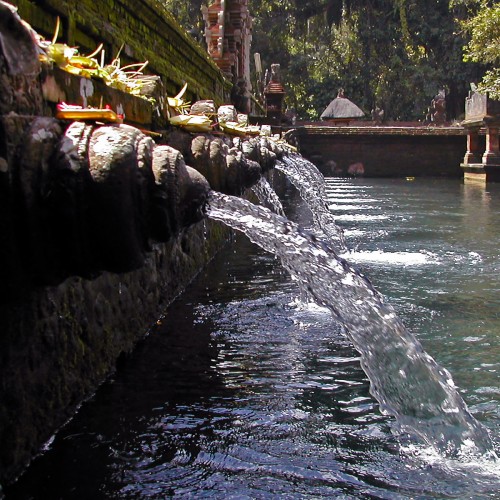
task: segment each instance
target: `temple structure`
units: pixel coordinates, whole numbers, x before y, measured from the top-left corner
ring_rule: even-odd
[[[271,64],[271,73],[269,81],[265,87],[264,92],[266,112],[267,117],[272,125],[280,125],[282,117],[283,103],[285,92],[281,82],[281,72],[279,64]]]
[[[202,6],[202,12],[205,23],[205,37],[209,54],[226,76],[234,84],[233,101],[240,112],[250,113],[250,95],[252,88],[250,76],[250,49],[252,37],[252,19],[248,10],[248,0],[215,0],[208,6]]]
[[[347,98],[345,97],[343,89],[339,89],[337,97],[331,101],[327,107],[320,116],[321,120],[329,121],[335,124],[344,124],[348,125],[352,120],[364,117],[364,112],[355,104]]]
[[[500,102],[492,100],[486,95],[471,91],[469,96],[466,100],[465,111],[465,119],[462,123],[467,133],[467,151],[461,166],[464,172],[465,181],[500,182],[500,144],[499,140],[500,122]],[[481,140],[481,134],[485,134],[485,141]]]

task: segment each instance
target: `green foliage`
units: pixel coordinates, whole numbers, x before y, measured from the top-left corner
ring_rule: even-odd
[[[494,68],[494,69],[486,71],[481,82],[478,87],[478,91],[485,93],[489,93],[490,97],[497,100],[500,100],[500,68]]]
[[[467,12],[462,7],[450,8],[448,0],[356,0],[332,1],[310,0],[304,3],[291,1],[250,0],[250,8],[254,18],[254,50],[260,52],[265,65],[277,62],[281,63],[283,78],[288,90],[287,102],[289,106],[295,106],[301,118],[316,118],[336,94],[339,87],[344,88],[347,96],[368,113],[376,106],[384,108],[386,117],[401,120],[423,119],[428,105],[439,89],[446,88],[448,95],[448,114],[452,119],[462,113],[469,82],[476,79],[477,65],[466,65],[462,60],[462,50],[465,40],[457,34],[456,17]]]
[[[178,22],[188,31],[194,31],[197,33],[203,33],[204,29],[203,19],[201,13],[201,5],[207,3],[203,0],[161,0],[161,1],[168,11],[172,13]]]
[[[484,10],[485,5],[498,12],[498,2],[480,0],[249,0],[249,9],[254,19],[252,51],[260,53],[264,69],[275,63],[281,64],[283,82],[287,90],[286,105],[295,108],[301,119],[317,119],[329,102],[336,96],[338,88],[344,88],[347,96],[368,114],[376,106],[383,108],[387,119],[422,120],[431,101],[440,88],[447,90],[447,112],[450,119],[457,118],[463,113],[465,100],[470,82],[479,80],[488,69],[484,83],[491,91],[498,80],[498,71],[493,67],[481,69],[480,63],[497,64],[497,59],[490,59],[500,45],[497,37],[488,42],[488,34],[500,24],[497,18],[494,24],[490,16],[479,24],[477,35],[473,35],[466,23],[461,30],[459,23]],[[208,0],[164,0],[167,7],[173,12],[180,23],[187,27],[195,26],[202,33],[200,6]],[[469,41],[465,38],[470,32],[472,40],[477,39],[477,45],[471,45],[467,63],[463,59],[463,47]],[[487,50],[487,59],[480,49]]]
[[[474,3],[479,5],[479,9],[469,18],[462,22],[462,26],[470,36],[470,40],[464,48],[464,60],[485,64],[490,66],[486,71],[481,82],[477,88],[482,92],[488,92],[492,98],[500,99],[500,4],[496,3],[490,6],[488,1],[482,0]]]

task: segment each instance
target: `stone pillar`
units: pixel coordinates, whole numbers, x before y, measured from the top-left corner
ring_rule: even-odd
[[[249,60],[252,25],[252,19],[248,10],[248,0],[214,0],[207,6],[201,7],[203,17],[205,21],[205,36],[209,54],[220,68],[233,83],[237,83],[239,79],[245,79],[247,92],[251,89],[250,68]]]
[[[483,94],[473,91],[465,101],[465,119],[462,123],[467,133],[467,151],[461,166],[464,172],[464,181],[495,182],[500,182],[500,154],[499,141],[500,119],[500,101],[490,99],[487,94]],[[486,135],[485,148],[481,156],[479,138],[479,130],[486,128]]]
[[[500,165],[499,133],[499,125],[497,124],[491,125],[487,123],[486,140],[486,146],[482,161],[484,165]]]
[[[481,159],[479,139],[479,127],[471,127],[467,129],[467,150],[463,160],[464,165],[476,164],[481,163]]]

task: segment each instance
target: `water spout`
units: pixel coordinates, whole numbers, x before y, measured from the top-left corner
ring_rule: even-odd
[[[324,183],[324,178],[315,165],[298,155],[291,154],[284,156],[282,160],[277,162],[275,168],[283,172],[298,191],[311,210],[316,228],[323,232],[335,246],[336,250],[340,253],[344,253],[347,249],[343,232],[341,228],[336,225],[334,218],[329,210],[326,195]]]
[[[367,279],[337,255],[337,249],[327,240],[302,230],[295,224],[263,207],[253,205],[242,199],[211,192],[209,196],[208,216],[244,233],[256,244],[280,257],[283,265],[307,290],[318,304],[328,308],[341,323],[361,356],[361,363],[370,381],[372,395],[379,401],[382,412],[394,416],[401,432],[417,436],[446,456],[459,456],[464,450],[482,454],[493,453],[490,438],[485,428],[473,418],[455,387],[449,372],[437,364],[423,349],[421,345],[396,316],[394,310],[373,287]]]
[[[274,212],[282,216],[285,215],[283,207],[280,200],[278,196],[265,177],[261,177],[257,183],[252,187],[252,190],[257,197],[261,205],[265,206]]]

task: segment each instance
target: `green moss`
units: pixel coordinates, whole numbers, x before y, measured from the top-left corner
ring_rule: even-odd
[[[12,2],[18,6],[21,16],[45,36],[52,35],[57,15],[61,16],[62,24],[68,31],[61,35],[61,40],[73,44],[86,46],[105,42],[106,46],[112,48],[113,54],[107,54],[107,63],[113,58],[123,43],[127,47],[122,55],[123,59],[132,59],[136,62],[149,61],[149,65],[161,76],[166,87],[181,87],[187,81],[191,92],[200,99],[212,99],[219,104],[227,102],[231,86],[203,48],[194,41],[180,26],[167,10],[158,2],[150,0],[126,0],[97,2],[88,0],[73,1],[69,0],[47,0],[42,8],[27,0],[20,0]]]

